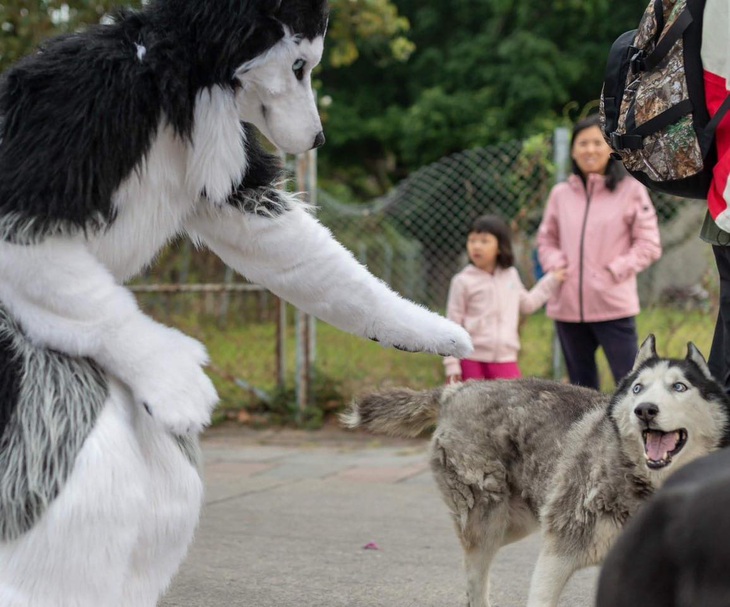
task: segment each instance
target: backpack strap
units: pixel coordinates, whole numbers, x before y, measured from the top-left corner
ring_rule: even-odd
[[[634,51],[632,46],[637,30],[630,30],[621,35],[613,44],[610,51],[606,69],[603,91],[604,98],[605,132],[610,134],[618,128],[618,122],[619,112],[627,75],[626,60]]]
[[[693,105],[689,99],[685,99],[625,134],[611,133],[611,147],[615,149],[637,150],[643,148],[643,139],[647,136],[663,129],[693,111]],[[717,127],[730,110],[730,94],[724,101],[705,128],[700,139],[700,144],[703,157],[707,155],[713,141]]]
[[[676,122],[684,116],[692,112],[693,107],[692,103],[689,99],[685,99],[637,127],[632,129],[623,135],[615,132],[611,134],[611,146],[613,149],[636,150],[644,148],[643,139],[647,136],[659,131]],[[730,109],[730,102],[727,107]]]
[[[664,13],[663,0],[654,0],[654,12],[656,23],[656,27],[655,44],[657,43],[665,24],[664,19]]]
[[[704,158],[708,153],[715,136],[715,132],[717,128],[730,109],[730,96],[729,94],[706,126],[700,139],[701,150]]]
[[[677,17],[675,21],[667,32],[657,43],[653,51],[648,56],[643,49],[635,49],[635,53],[631,59],[631,71],[635,74],[641,71],[653,70],[667,55],[676,42],[681,39],[685,31],[693,22],[693,18],[689,11],[685,8]],[[657,31],[661,31],[658,21]]]

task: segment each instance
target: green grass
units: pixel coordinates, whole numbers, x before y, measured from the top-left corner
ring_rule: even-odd
[[[687,342],[692,341],[707,358],[709,354],[714,328],[714,315],[701,310],[689,311],[666,308],[653,308],[642,311],[637,319],[637,329],[640,343],[652,332],[656,337],[658,354],[673,358],[684,358],[687,351]],[[552,361],[549,344],[553,334],[553,323],[541,313],[532,316],[527,319],[521,333],[522,350],[520,358],[520,364],[523,374],[544,377],[552,377]],[[611,392],[615,387],[611,372],[603,353],[600,349],[597,357],[602,391]]]
[[[271,407],[264,407],[256,396],[232,382],[233,377],[242,379],[259,389],[276,396],[276,419],[283,420],[293,412],[295,359],[295,340],[293,327],[288,330],[286,352],[286,387],[278,391],[276,383],[275,328],[274,323],[232,325],[222,328],[214,322],[204,322],[189,318],[174,318],[171,323],[203,341],[208,348],[213,365],[211,375],[222,398],[217,418],[230,417],[232,412],[242,409],[271,413]],[[407,353],[382,347],[375,343],[349,335],[323,323],[317,324],[315,407],[328,413],[346,404],[354,396],[368,391],[391,386],[406,386],[418,389],[439,385],[444,379],[442,359],[435,355]],[[655,333],[659,354],[675,358],[685,357],[687,341],[693,341],[704,355],[708,355],[714,327],[714,313],[656,308],[641,312],[638,321],[639,336],[641,341],[650,333]],[[552,355],[553,323],[541,312],[526,318],[521,330],[522,351],[519,362],[524,376],[552,377]],[[598,362],[604,392],[613,390],[613,381],[604,356],[599,351]]]

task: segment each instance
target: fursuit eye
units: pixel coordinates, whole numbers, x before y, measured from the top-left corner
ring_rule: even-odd
[[[674,391],[679,392],[684,392],[688,389],[687,385],[681,382],[675,382],[672,387]]]
[[[297,79],[298,80],[302,80],[306,63],[303,59],[298,59],[292,64],[292,69]]]
[[[640,393],[643,387],[642,384],[638,383],[634,385],[632,389],[633,394],[637,394]]]

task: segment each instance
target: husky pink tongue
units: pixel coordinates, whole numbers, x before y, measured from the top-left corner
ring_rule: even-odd
[[[646,442],[646,451],[649,458],[654,461],[658,461],[663,459],[666,453],[675,449],[677,442],[677,432],[664,433],[656,431],[649,431]]]

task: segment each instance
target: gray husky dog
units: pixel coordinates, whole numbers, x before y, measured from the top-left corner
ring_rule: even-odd
[[[528,607],[556,606],[563,588],[575,570],[600,563],[627,521],[672,472],[691,461],[729,443],[730,400],[712,378],[703,355],[689,342],[685,360],[658,358],[653,335],[648,337],[641,347],[631,373],[623,379],[612,397],[589,389],[538,379],[469,382],[420,392],[400,388],[366,396],[342,416],[345,425],[398,436],[416,436],[436,425],[431,444],[431,466],[438,486],[451,513],[465,555],[468,607],[489,607],[488,577],[490,565],[499,548],[540,529],[544,539],[529,591]]]

